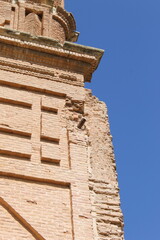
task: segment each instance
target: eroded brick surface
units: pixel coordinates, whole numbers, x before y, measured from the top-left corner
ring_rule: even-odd
[[[92,211],[94,231],[94,235],[95,239],[108,240],[112,239],[123,240],[123,216],[120,207],[120,202],[119,193],[116,170],[116,166],[114,156],[112,141],[112,137],[110,133],[110,129],[108,119],[107,110],[105,104],[101,102],[88,91],[86,95],[85,110],[87,121],[86,123],[88,132],[89,140],[89,180],[90,194],[92,205]]]

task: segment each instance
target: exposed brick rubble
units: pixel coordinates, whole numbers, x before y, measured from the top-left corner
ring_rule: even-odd
[[[120,202],[118,185],[117,178],[115,161],[114,157],[112,141],[112,137],[110,133],[110,129],[109,125],[107,112],[106,105],[95,97],[88,91],[86,95],[85,106],[85,112],[87,121],[86,124],[88,132],[89,138],[89,183],[90,193],[92,205],[92,212],[94,231],[94,240],[123,240],[123,216],[120,207]]]

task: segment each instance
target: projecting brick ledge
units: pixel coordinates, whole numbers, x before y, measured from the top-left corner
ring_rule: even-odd
[[[58,41],[50,38],[39,36],[34,36],[30,34],[0,27],[0,46],[5,43],[13,46],[17,47],[14,55],[10,57],[35,63],[38,61],[37,56],[35,50],[41,53],[39,56],[40,60],[46,54],[51,58],[52,62],[45,60],[45,65],[53,67],[57,66],[61,68],[62,63],[58,65],[58,59],[61,63],[63,59],[63,68],[66,68],[66,70],[71,70],[76,71],[84,75],[84,81],[89,82],[91,79],[93,72],[96,70],[103,55],[104,51],[100,49],[88,47],[81,45],[69,42],[65,42],[62,44]],[[25,49],[32,51],[32,55],[30,52],[30,61],[27,57],[28,50],[25,53]],[[57,55],[56,64],[53,63],[53,60]],[[21,56],[20,51],[23,47],[23,56]],[[74,64],[72,63],[74,60]],[[2,50],[1,53],[2,55]],[[7,55],[7,50],[6,53]]]

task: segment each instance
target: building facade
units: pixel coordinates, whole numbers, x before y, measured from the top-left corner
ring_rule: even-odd
[[[97,68],[103,54],[102,50],[84,46],[73,43],[77,40],[76,24],[73,15],[64,9],[64,0],[52,0],[17,0],[13,1],[0,0],[0,240],[29,240],[33,239],[42,240],[123,240],[123,217],[121,212],[116,169],[107,112],[105,104],[92,95],[91,91],[84,88],[84,82],[89,82],[93,73]]]

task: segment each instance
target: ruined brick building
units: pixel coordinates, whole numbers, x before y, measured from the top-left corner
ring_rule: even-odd
[[[119,193],[112,141],[105,104],[92,95],[91,91],[84,88],[84,82],[89,82],[93,73],[97,67],[103,54],[102,50],[75,44],[78,37],[75,21],[71,13],[65,11],[63,0],[0,0],[0,240],[123,240],[123,219],[120,207]]]

